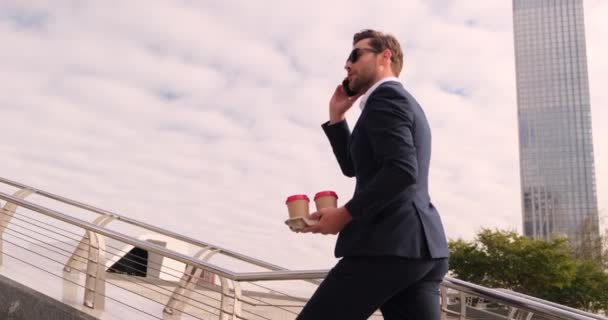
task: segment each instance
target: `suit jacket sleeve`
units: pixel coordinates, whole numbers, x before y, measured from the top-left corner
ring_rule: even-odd
[[[406,98],[390,88],[380,88],[371,96],[366,105],[366,113],[363,124],[371,146],[372,154],[363,156],[372,156],[379,169],[371,180],[361,189],[353,197],[345,206],[354,219],[366,219],[372,217],[382,210],[408,188],[416,182],[418,171],[417,155],[413,137],[413,113]]]
[[[355,175],[354,168],[348,150],[348,142],[350,138],[350,130],[346,121],[346,120],[334,124],[330,124],[329,121],[323,124],[322,127],[330,142],[334,154],[344,175],[350,177],[354,177]]]

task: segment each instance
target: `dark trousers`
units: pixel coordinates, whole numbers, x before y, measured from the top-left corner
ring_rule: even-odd
[[[385,320],[439,320],[441,315],[439,286],[448,269],[447,259],[412,259],[397,257],[384,256],[380,257],[343,257],[331,271],[307,303],[296,320],[366,320],[375,310],[380,309]]]

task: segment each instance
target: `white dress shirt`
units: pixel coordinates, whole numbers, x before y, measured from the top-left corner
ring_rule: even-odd
[[[360,105],[359,105],[361,110],[363,110],[370,95],[383,83],[391,81],[400,82],[400,80],[396,77],[386,77],[376,82],[373,86],[369,88],[361,98]]]

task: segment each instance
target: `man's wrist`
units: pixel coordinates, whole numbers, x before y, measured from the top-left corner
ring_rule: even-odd
[[[351,220],[352,220],[352,216],[348,210],[345,206],[341,206],[343,207],[340,207],[340,212],[343,217],[347,222]]]
[[[336,115],[331,115],[330,113],[330,122],[329,120],[330,125],[333,124],[341,122],[345,120],[345,116],[344,114]]]

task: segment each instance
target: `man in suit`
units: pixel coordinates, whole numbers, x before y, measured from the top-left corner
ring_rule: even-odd
[[[356,177],[356,185],[353,197],[343,207],[323,209],[310,215],[319,222],[303,230],[310,233],[339,234],[335,249],[335,257],[342,258],[330,272],[298,316],[299,320],[351,320],[366,319],[379,307],[385,319],[440,320],[439,286],[448,268],[447,264],[448,250],[445,235],[439,214],[431,202],[428,190],[428,179],[431,148],[431,137],[429,125],[421,107],[397,79],[403,66],[403,55],[399,43],[392,35],[372,30],[365,30],[354,35],[352,51],[345,64],[349,89],[353,95],[349,97],[342,85],[337,86],[329,104],[330,120],[322,125],[342,171],[347,177]],[[344,115],[360,96],[362,112],[351,134]]]

